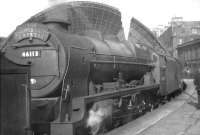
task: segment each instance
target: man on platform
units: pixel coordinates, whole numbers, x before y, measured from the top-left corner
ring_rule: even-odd
[[[197,94],[198,98],[197,108],[200,109],[200,68],[199,68],[194,76],[194,83],[196,87]]]

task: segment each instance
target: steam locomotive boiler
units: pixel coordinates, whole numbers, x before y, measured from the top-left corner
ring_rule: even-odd
[[[24,23],[16,28],[16,30],[7,38],[5,43],[2,48],[2,51],[7,58],[13,62],[22,65],[30,65],[31,75],[30,81],[31,87],[31,129],[34,134],[64,135],[65,134],[82,134],[82,131],[90,130],[94,135],[111,125],[117,126],[125,119],[133,118],[135,114],[143,111],[147,108],[153,108],[156,101],[156,95],[165,96],[180,88],[180,65],[177,60],[169,56],[165,50],[147,28],[133,18],[131,22],[131,27],[128,40],[125,40],[121,21],[121,13],[116,9],[107,5],[91,2],[72,2],[54,6],[32,17]],[[99,121],[95,121],[94,118],[99,118]]]

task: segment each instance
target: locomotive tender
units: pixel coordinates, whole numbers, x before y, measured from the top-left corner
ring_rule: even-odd
[[[133,118],[135,114],[142,112],[147,108],[153,108],[157,102],[156,98],[162,96],[166,96],[180,88],[180,77],[181,65],[177,60],[169,56],[166,50],[160,44],[149,30],[139,22],[133,18],[131,21],[131,26],[128,40],[124,39],[123,31],[120,12],[116,9],[107,5],[91,2],[71,2],[54,6],[32,17],[24,23],[16,28],[16,29],[6,40],[1,50],[9,60],[20,65],[30,65],[31,75],[30,81],[31,93],[31,129],[34,134],[64,135],[65,134],[82,134],[82,131],[87,131],[86,124],[90,127],[89,131],[93,134],[97,134],[103,129],[107,128],[111,125],[117,126],[125,119]],[[95,123],[92,117],[102,118],[101,120]],[[97,115],[98,111],[102,115]]]

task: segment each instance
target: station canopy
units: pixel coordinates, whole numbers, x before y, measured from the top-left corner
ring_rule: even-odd
[[[75,33],[83,33],[84,31],[91,30],[95,30],[99,31],[104,34],[112,34],[117,35],[122,28],[121,15],[120,11],[117,9],[113,7],[103,4],[95,2],[90,2],[74,1],[76,2],[72,2],[64,3],[50,7],[49,9],[43,11],[29,19],[28,21],[35,22],[47,23],[50,22],[58,22],[66,24],[70,24],[68,28],[70,32]]]

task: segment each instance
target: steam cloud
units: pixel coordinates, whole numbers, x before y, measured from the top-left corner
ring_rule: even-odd
[[[90,127],[91,128],[91,132],[93,135],[97,134],[100,129],[103,123],[104,124],[105,124],[104,121],[105,120],[109,117],[111,117],[112,113],[112,100],[104,100],[106,101],[102,101],[95,103],[89,112],[89,116],[87,120],[87,127]]]

